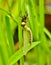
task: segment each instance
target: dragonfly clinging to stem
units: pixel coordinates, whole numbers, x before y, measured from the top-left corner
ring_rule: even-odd
[[[23,30],[27,31],[29,34],[29,38],[30,36],[29,41],[30,45],[31,44],[33,40],[32,34],[32,30],[26,25],[27,16],[24,15],[22,18],[22,22],[21,25],[23,28]]]

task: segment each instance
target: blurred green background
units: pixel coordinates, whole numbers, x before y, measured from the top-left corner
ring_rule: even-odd
[[[19,64],[22,65],[51,65],[51,33],[50,29],[51,31],[51,27],[50,24],[51,26],[51,21],[49,22],[50,30],[49,29],[47,25],[46,23],[45,25],[46,20],[45,22],[45,14],[49,14],[50,16],[51,12],[51,0],[45,0],[47,1],[41,0],[37,1],[39,0],[0,0],[0,65],[18,65],[18,61],[20,61]],[[26,37],[26,30],[24,36],[25,38],[25,43],[24,41],[25,45],[25,48],[22,44],[22,33],[23,35],[22,30],[23,30],[21,26],[22,20],[22,16],[26,15],[25,16],[28,14],[28,16],[27,20],[26,25],[31,29],[33,37],[33,42],[31,43],[34,43],[30,45],[29,42],[28,37]],[[17,35],[16,40],[18,36],[19,42],[18,40],[18,45],[15,47],[19,46],[19,50],[16,50],[15,52],[14,47],[15,45],[13,35],[14,37],[14,33],[16,37]],[[18,34],[15,34],[15,30],[17,26],[18,27],[18,31],[16,33]],[[23,51],[22,49],[23,47]]]

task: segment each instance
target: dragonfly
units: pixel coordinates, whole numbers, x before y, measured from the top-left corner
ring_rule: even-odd
[[[32,35],[32,31],[31,31],[30,27],[28,27],[26,23],[27,21],[27,16],[23,16],[22,18],[22,22],[21,25],[23,28],[23,39],[24,51],[23,49],[25,55],[27,52],[28,47],[31,43],[32,44],[33,39]],[[30,44],[29,45],[29,43],[30,43]]]
[[[29,39],[30,45],[32,43],[33,39],[32,32],[30,28],[26,25],[27,16],[23,16],[22,18],[22,22],[21,25],[23,28],[23,32],[27,32],[27,36],[29,33]]]

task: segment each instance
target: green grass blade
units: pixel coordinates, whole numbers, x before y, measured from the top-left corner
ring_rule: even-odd
[[[5,16],[6,26],[7,30],[7,34],[8,38],[11,51],[12,55],[14,52],[14,44],[12,35],[11,30],[9,19],[9,17],[7,16]]]
[[[18,22],[11,13],[7,11],[2,8],[0,8],[1,11],[5,13],[4,14],[8,15],[17,25]]]
[[[24,51],[24,47],[23,47],[21,48],[13,55],[11,57],[9,60],[9,61],[11,65],[15,63],[17,63],[15,62],[21,59],[19,58],[22,58],[25,54],[25,53],[21,51]],[[29,47],[27,49],[26,55],[27,53],[27,52],[31,50],[33,48],[37,46],[40,42],[38,40],[37,42],[33,42],[31,46],[29,44]]]
[[[22,37],[22,30],[21,23],[21,19],[19,17],[18,22],[19,20],[18,27],[18,31],[19,43],[19,48],[21,48],[23,44],[22,43],[23,38]],[[20,65],[24,65],[24,57],[23,57],[21,58],[20,59]],[[22,54],[23,56],[23,52],[22,50]]]
[[[8,62],[9,56],[6,43],[5,40],[5,35],[3,29],[3,27],[1,21],[0,22],[0,50],[2,54],[2,56],[4,60],[5,65],[7,65],[7,63],[10,64]]]
[[[51,41],[51,33],[47,30],[49,29],[44,28],[44,31]]]
[[[7,16],[5,16],[6,27],[7,29],[7,35],[9,44],[10,52],[11,50],[11,55],[13,55],[15,53],[14,48],[14,43],[11,31],[11,25],[10,27],[9,17]],[[17,65],[16,63],[15,65]]]

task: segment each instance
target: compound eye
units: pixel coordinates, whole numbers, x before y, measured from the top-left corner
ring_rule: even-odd
[[[22,22],[21,25],[22,26],[24,27],[25,26],[25,22]]]

